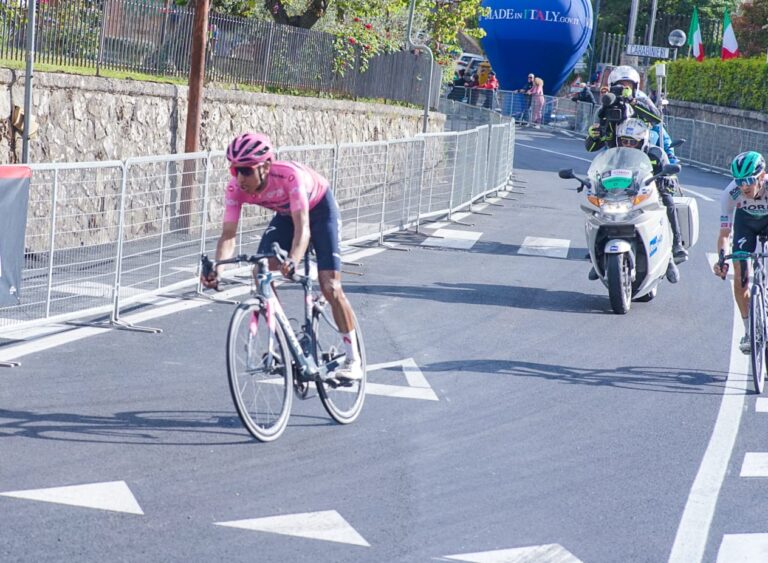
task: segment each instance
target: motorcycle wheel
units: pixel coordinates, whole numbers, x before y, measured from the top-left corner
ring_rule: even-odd
[[[631,304],[632,285],[630,268],[628,259],[626,253],[619,254],[607,254],[606,274],[609,293],[609,297],[612,309],[617,314],[625,314],[629,311]]]

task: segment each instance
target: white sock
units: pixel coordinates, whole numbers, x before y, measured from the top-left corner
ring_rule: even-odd
[[[746,334],[750,333],[749,332],[749,318],[747,317],[743,317],[742,320],[744,325],[745,333]]]
[[[351,332],[347,333],[342,333],[346,354],[347,360],[354,362],[360,362],[361,360],[358,352],[356,331],[352,330]]]

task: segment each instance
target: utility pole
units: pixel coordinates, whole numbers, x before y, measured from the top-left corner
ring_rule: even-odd
[[[26,57],[25,87],[24,96],[24,119],[22,135],[22,163],[29,163],[29,136],[31,127],[32,101],[32,90],[33,70],[35,54],[35,29],[36,7],[36,0],[28,0],[27,50]]]
[[[185,136],[185,153],[197,152],[200,147],[200,132],[205,71],[205,58],[208,22],[209,0],[197,0],[194,13],[189,82],[187,118]],[[196,199],[195,179],[197,164],[194,160],[185,160],[184,165],[184,170],[179,208],[180,223],[183,228],[188,228],[191,224],[191,217],[192,201]]]

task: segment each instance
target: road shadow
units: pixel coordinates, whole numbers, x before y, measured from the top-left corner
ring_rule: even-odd
[[[0,438],[21,437],[70,442],[154,445],[161,446],[175,445],[208,447],[258,442],[248,434],[236,414],[201,411],[127,411],[108,416],[60,412],[41,412],[0,409]],[[332,421],[328,418],[292,414],[289,426],[316,426],[333,425]]]
[[[727,372],[708,370],[697,370],[655,366],[621,366],[610,368],[591,368],[508,360],[457,360],[420,365],[422,372],[469,372],[479,374],[488,374],[526,378],[538,378],[568,384],[619,388],[661,393],[688,393],[721,395],[725,393],[742,394],[744,390],[726,389]]]
[[[493,305],[513,308],[587,314],[602,313],[606,314],[610,312],[609,302],[605,296],[601,296],[570,291],[494,284],[460,283],[448,283],[438,282],[428,286],[366,284],[362,285],[345,285],[345,293],[360,293],[369,295],[395,297],[407,299],[418,299],[453,304]]]

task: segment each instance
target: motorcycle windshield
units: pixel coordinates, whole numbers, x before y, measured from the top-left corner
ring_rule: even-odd
[[[653,175],[652,165],[646,154],[642,151],[637,149],[619,147],[606,150],[597,155],[591,164],[588,173],[594,193],[597,197],[619,198],[637,194],[643,180]]]

